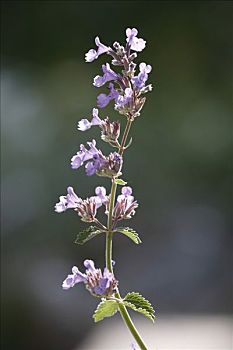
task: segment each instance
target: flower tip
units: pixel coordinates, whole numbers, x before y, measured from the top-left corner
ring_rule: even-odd
[[[100,43],[100,40],[98,36],[96,36],[95,39],[95,43],[98,47]]]
[[[96,51],[97,50],[91,49],[85,54],[85,61],[89,63],[94,61],[94,60],[98,58],[98,55]]]

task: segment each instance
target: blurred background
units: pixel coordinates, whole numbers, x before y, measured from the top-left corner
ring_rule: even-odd
[[[133,126],[133,143],[125,156],[124,178],[134,189],[134,194],[140,204],[136,216],[125,224],[137,229],[143,241],[142,245],[136,246],[125,237],[121,236],[114,240],[115,271],[123,294],[129,291],[139,291],[153,303],[157,312],[156,326],[150,326],[149,321],[145,321],[152,333],[167,319],[174,332],[174,317],[206,317],[220,320],[216,328],[210,328],[210,335],[218,334],[222,328],[223,349],[231,349],[231,336],[229,328],[223,328],[232,313],[231,260],[231,146],[232,33],[232,3],[227,1],[2,1],[1,115],[2,253],[2,281],[1,285],[2,303],[2,350],[58,350],[89,349],[87,342],[99,328],[114,326],[119,317],[105,321],[100,325],[94,325],[91,317],[97,303],[81,285],[65,292],[61,288],[61,284],[73,265],[82,266],[84,258],[92,258],[100,268],[104,266],[104,237],[96,238],[82,247],[74,244],[76,234],[86,226],[72,211],[59,215],[54,212],[54,205],[70,184],[83,197],[92,195],[96,184],[110,188],[109,180],[96,177],[85,177],[83,169],[76,171],[70,169],[70,159],[79,148],[80,143],[99,137],[99,131],[91,129],[85,133],[77,132],[77,121],[90,115],[100,91],[92,85],[93,77],[99,73],[106,56],[90,64],[84,62],[84,53],[94,47],[94,37],[98,35],[103,43],[110,46],[114,41],[125,42],[125,28],[136,27],[139,31],[139,36],[147,41],[147,48],[138,56],[137,63],[145,62],[154,66],[149,81],[154,87],[153,92],[147,94],[147,101],[142,113]],[[112,105],[99,113],[102,118],[108,114],[113,121],[119,118]],[[201,343],[189,344],[199,349],[204,346],[200,336],[191,333],[191,338],[199,339]],[[120,349],[127,349],[131,339],[121,323],[120,326],[129,341]],[[100,348],[109,350],[114,347],[106,341]],[[100,148],[109,153],[109,147],[99,140]],[[173,340],[167,327],[164,337]]]

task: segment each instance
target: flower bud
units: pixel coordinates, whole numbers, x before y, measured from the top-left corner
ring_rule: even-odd
[[[110,122],[108,116],[103,122],[101,126],[102,131],[101,136],[101,137],[105,142],[114,143],[116,142],[120,134],[120,124],[117,120],[117,122]]]

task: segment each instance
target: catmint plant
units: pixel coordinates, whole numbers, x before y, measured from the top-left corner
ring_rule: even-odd
[[[112,258],[113,235],[117,240],[119,233],[125,235],[136,244],[142,243],[138,234],[133,228],[122,226],[123,221],[131,219],[135,214],[139,204],[134,197],[132,188],[128,186],[126,181],[122,179],[123,156],[125,151],[132,144],[132,138],[128,141],[129,133],[134,120],[140,122],[140,114],[146,100],[145,93],[152,91],[152,85],[147,83],[152,66],[143,62],[138,65],[135,61],[138,52],[142,51],[146,45],[146,40],[137,37],[138,31],[134,28],[127,28],[126,33],[126,45],[116,42],[110,47],[100,42],[99,36],[95,38],[96,49],[90,49],[85,56],[85,62],[94,62],[101,55],[106,54],[112,62],[101,65],[102,72],[93,79],[93,85],[100,90],[104,85],[107,91],[99,93],[97,97],[97,108],[93,108],[88,118],[81,119],[77,125],[77,129],[83,132],[95,127],[100,128],[100,140],[98,144],[94,139],[87,141],[85,145],[81,144],[78,151],[71,159],[71,168],[76,171],[84,165],[86,176],[108,177],[112,188],[108,190],[102,186],[98,186],[92,196],[82,199],[73,187],[69,186],[66,194],[59,197],[59,201],[55,206],[55,212],[61,213],[71,209],[89,226],[78,234],[75,243],[82,245],[88,241],[100,235],[106,236],[105,258],[104,269],[96,268],[93,260],[87,259],[83,262],[85,268],[72,267],[71,271],[62,283],[62,289],[67,290],[82,282],[90,294],[100,300],[93,316],[95,323],[113,315],[119,312],[134,338],[133,349],[136,349],[136,343],[143,350],[148,349],[136,328],[129,314],[128,309],[141,313],[154,322],[154,311],[149,301],[136,292],[130,292],[123,297],[120,293],[120,282],[114,271],[114,262]],[[112,102],[115,110],[120,114],[119,120],[113,121],[107,116],[101,118],[99,109],[102,109]],[[98,210],[101,206],[105,209],[106,222],[100,222],[98,218]],[[101,151],[101,141],[108,143],[112,149],[107,155]],[[121,186],[120,192],[117,196],[117,186]]]

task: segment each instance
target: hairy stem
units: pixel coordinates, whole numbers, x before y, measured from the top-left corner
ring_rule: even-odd
[[[113,226],[112,219],[117,187],[113,177],[110,198],[108,217],[108,221],[107,225],[108,231],[106,234],[106,249],[105,253],[106,259],[106,266],[110,272],[113,272],[112,263],[112,248]],[[119,307],[120,313],[126,325],[130,331],[139,346],[141,350],[148,350],[145,344],[137,330],[128,312],[126,307],[121,303],[119,303]],[[123,155],[127,139],[131,126],[133,119],[128,118],[127,122],[122,139],[122,141],[118,151],[121,156]],[[114,295],[119,299],[121,299],[119,289]]]

